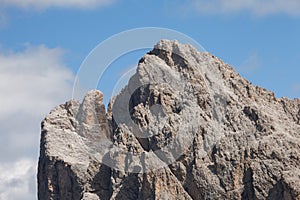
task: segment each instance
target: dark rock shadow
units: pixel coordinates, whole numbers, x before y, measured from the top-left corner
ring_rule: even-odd
[[[112,188],[111,177],[111,168],[103,164],[102,164],[99,169],[99,171],[95,176],[92,182],[92,186],[95,190],[95,194],[97,194],[101,200],[108,200],[111,198],[113,190]]]
[[[98,195],[99,198],[104,200],[112,198],[111,197],[113,192],[111,178],[112,173],[112,169],[108,166],[102,163],[99,169],[99,172],[95,175],[91,185],[95,191],[94,193]],[[103,159],[107,159],[108,155],[104,155]]]
[[[117,195],[115,199],[118,200],[134,200],[139,199],[139,192],[141,184],[138,178],[138,173],[130,173],[127,177],[123,179],[122,183],[122,187]]]
[[[247,169],[246,169],[244,173],[243,180],[244,190],[242,194],[242,199],[245,200],[250,200],[257,199],[255,195],[254,187],[253,182],[253,173],[251,169],[249,168]]]
[[[292,191],[290,187],[282,180],[280,180],[273,186],[274,187],[270,189],[268,193],[268,197],[267,200],[291,200],[296,199],[292,193]]]
[[[60,160],[56,161],[52,161],[45,157],[43,161],[41,158],[39,163],[38,178],[38,199],[81,199],[82,191],[81,182],[80,184],[76,175],[71,168],[71,166]],[[46,181],[50,179],[51,181],[50,186],[48,181]]]

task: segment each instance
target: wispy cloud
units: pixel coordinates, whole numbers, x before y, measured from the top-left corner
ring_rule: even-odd
[[[243,12],[248,12],[256,16],[262,16],[281,13],[289,15],[296,16],[300,15],[300,1],[298,0],[241,0],[192,0],[190,5],[198,11],[204,14],[231,14]]]
[[[112,3],[115,0],[0,0],[1,7],[2,6],[11,6],[25,8],[29,8],[44,9],[52,7],[74,8],[85,9],[93,8],[107,5]]]
[[[294,83],[291,87],[291,91],[290,94],[291,92],[291,97],[295,97],[300,98],[300,84],[298,83]]]
[[[0,29],[6,27],[8,23],[8,18],[5,12],[0,9]]]
[[[26,45],[24,49],[18,52],[1,50],[0,57],[0,125],[0,169],[1,173],[0,178],[0,199],[33,199],[25,197],[32,197],[32,194],[36,195],[35,187],[36,179],[36,166],[39,149],[40,127],[40,122],[53,107],[71,98],[73,75],[71,71],[64,65],[63,60],[64,51],[59,48],[50,49],[43,45],[39,46]],[[30,182],[31,186],[27,186]]]
[[[259,68],[261,62],[260,61],[259,57],[257,53],[254,52],[250,54],[243,62],[240,66],[237,66],[238,71],[239,71],[246,74],[250,74],[252,73]]]

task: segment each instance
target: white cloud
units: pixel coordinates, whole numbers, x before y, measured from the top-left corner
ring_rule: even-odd
[[[36,46],[26,45],[23,51],[15,52],[10,52],[0,53],[0,125],[0,173],[0,199],[18,199],[19,195],[24,196],[36,195],[36,187],[32,188],[36,181],[36,167],[39,150],[40,128],[40,123],[47,113],[55,106],[62,103],[71,98],[73,77],[73,73],[63,64],[63,50],[59,48],[50,49],[42,45]],[[11,198],[4,198],[9,194]],[[30,183],[31,187],[25,185]],[[22,187],[17,187],[17,185],[22,185]],[[33,199],[31,198],[22,198],[25,199]]]
[[[0,4],[3,6],[14,6],[24,8],[32,8],[43,9],[51,7],[56,7],[73,8],[77,8],[82,9],[99,7],[100,6],[104,6],[112,3],[115,0],[0,0]]]
[[[300,14],[300,0],[192,0],[192,6],[202,13],[209,14],[229,14],[247,11],[257,16],[259,16],[282,13],[295,16]]]
[[[0,199],[12,199],[16,200],[29,199],[36,199],[37,195],[36,190],[35,192],[36,186],[35,182],[36,178],[35,176],[36,170],[35,162],[31,160],[27,159],[23,159],[14,163],[4,164],[0,165]]]

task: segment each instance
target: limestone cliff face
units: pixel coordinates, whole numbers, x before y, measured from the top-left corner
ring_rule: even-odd
[[[228,65],[211,54],[198,52],[191,45],[182,45],[175,41],[162,40],[141,59],[136,73],[130,80],[127,86],[112,100],[106,113],[101,92],[96,90],[88,92],[82,102],[70,101],[53,109],[42,123],[41,142],[38,175],[38,199],[192,199],[300,199],[300,100],[277,99],[272,92],[253,85],[238,74]]]

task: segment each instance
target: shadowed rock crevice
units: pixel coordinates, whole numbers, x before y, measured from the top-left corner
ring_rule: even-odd
[[[157,49],[155,48],[147,54],[152,55],[153,55],[157,56],[162,59],[162,60],[166,62],[166,64],[173,67],[173,66],[177,67],[178,70],[182,70],[187,68],[189,67],[188,62],[187,60],[182,57],[184,56],[178,49],[174,49],[174,51],[172,52],[162,49]]]
[[[255,122],[255,123],[257,122],[259,118],[257,110],[254,109],[248,106],[246,106],[243,111],[244,113],[250,120]]]
[[[139,196],[141,184],[139,179],[138,174],[130,174],[122,180],[122,186],[116,196],[115,199],[120,200],[126,199],[130,200],[134,200],[139,199]]]
[[[242,194],[242,199],[248,200],[257,199],[255,196],[255,194],[253,182],[253,173],[251,169],[250,168],[246,168],[248,169],[245,169],[243,179],[244,190]]]
[[[99,169],[97,174],[95,175],[91,184],[92,188],[94,188],[94,189],[93,193],[97,194],[100,199],[107,200],[111,198],[113,192],[111,180],[111,168],[105,165],[101,165]]]
[[[284,199],[286,200],[297,199],[297,195],[295,195],[295,193],[283,180],[279,180],[269,191],[267,200],[280,200]]]

